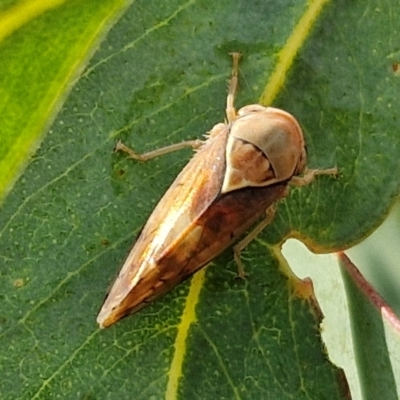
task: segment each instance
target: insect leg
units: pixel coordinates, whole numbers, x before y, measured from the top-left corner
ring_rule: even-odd
[[[145,153],[141,154],[136,153],[135,151],[125,145],[120,141],[118,141],[115,147],[115,151],[121,151],[127,153],[130,158],[140,161],[146,161],[159,156],[185,148],[190,147],[197,150],[204,142],[197,139],[195,140],[190,140],[168,146]],[[232,75],[229,84],[226,112],[228,122],[233,122],[236,118],[237,114],[234,105],[234,100],[237,89],[238,81],[238,65],[241,54],[237,52],[230,53],[233,59]],[[209,132],[209,136],[215,135],[222,131],[226,124],[218,124]]]
[[[142,154],[137,153],[125,145],[120,141],[118,141],[115,147],[115,151],[122,151],[128,154],[130,158],[140,161],[146,161],[153,158],[172,152],[188,147],[195,149],[199,148],[203,143],[203,141],[197,139],[195,140],[190,140],[179,143],[174,144]]]
[[[234,100],[237,89],[238,81],[238,65],[241,54],[237,52],[230,53],[233,59],[233,64],[232,75],[229,82],[229,87],[228,91],[226,111],[227,119],[229,123],[233,122],[236,118],[237,114],[234,105]]]
[[[333,167],[335,168],[323,169],[325,170],[315,169],[309,169],[305,171],[305,175],[301,176],[293,176],[290,181],[291,185],[299,187],[300,186],[304,186],[309,184],[314,180],[317,175],[332,175],[336,176],[338,175],[338,171],[337,167]]]
[[[240,258],[240,254],[243,249],[264,230],[265,227],[270,224],[274,217],[276,212],[276,207],[274,202],[266,211],[266,215],[264,219],[243,239],[234,246],[233,245],[234,259],[238,268],[238,278],[245,278],[246,275],[244,271],[243,265]]]

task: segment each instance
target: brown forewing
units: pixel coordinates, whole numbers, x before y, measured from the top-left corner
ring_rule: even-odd
[[[225,125],[218,134],[209,138],[178,176],[152,213],[123,267],[98,317],[99,323],[104,327],[112,324],[121,318],[138,310],[188,277],[209,262],[228,247],[258,219],[272,203],[285,196],[287,192],[287,183],[276,184],[268,187],[246,188],[220,195],[225,169],[225,151],[229,128]]]

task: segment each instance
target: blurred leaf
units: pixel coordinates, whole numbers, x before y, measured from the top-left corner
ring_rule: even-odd
[[[1,299],[1,391],[5,398],[48,398],[55,394],[64,398],[244,398],[347,398],[344,374],[328,362],[319,334],[320,314],[309,284],[299,282],[290,274],[278,246],[288,236],[302,237],[316,251],[334,251],[359,241],[381,222],[393,198],[399,191],[399,118],[396,112],[400,82],[391,65],[397,61],[396,32],[391,19],[400,9],[399,3],[390,0],[391,13],[379,8],[379,3],[335,1],[328,4],[307,29],[295,30],[308,8],[321,2],[183,2],[177,0],[163,3],[135,1],[110,32],[65,103],[36,156],[8,196],[0,216],[0,258],[3,293]],[[235,268],[230,252],[223,253],[210,268],[143,311],[105,331],[98,331],[94,320],[106,290],[146,217],[191,154],[187,150],[141,164],[111,152],[115,141],[120,138],[140,152],[200,136],[225,117],[226,83],[231,69],[229,51],[242,51],[241,88],[236,105],[241,106],[257,102],[277,68],[283,71],[284,84],[273,104],[298,116],[306,135],[310,167],[340,167],[340,179],[322,177],[308,187],[294,190],[280,206],[273,225],[241,255],[250,278],[245,282],[234,281]],[[302,49],[287,72],[283,55],[294,53],[290,39],[295,31]]]
[[[53,119],[71,83],[78,75],[84,62],[93,51],[94,46],[126,2],[122,0],[91,1],[33,0],[0,5],[0,107],[1,123],[0,166],[0,204],[6,193],[11,187],[32,152],[37,146],[45,129]]]
[[[400,275],[399,261],[400,257],[399,245],[400,241],[400,203],[398,200],[385,222],[369,237],[358,245],[345,252],[357,267],[368,282],[370,282],[374,288],[385,300],[396,313],[400,316],[400,293],[399,289]]]
[[[352,335],[355,349],[356,361],[364,399],[378,399],[383,392],[386,400],[397,400],[399,396],[400,384],[399,378],[400,366],[398,356],[400,352],[400,321],[390,308],[384,301],[364,279],[357,269],[343,253],[340,258],[342,273],[345,284],[349,306],[349,310],[352,322]]]
[[[346,294],[337,255],[339,253],[321,254],[317,254],[310,252],[304,244],[295,239],[288,239],[282,247],[282,252],[290,265],[291,270],[301,279],[307,279],[312,281],[314,292],[324,317],[320,329],[322,338],[325,345],[331,361],[343,369],[351,391],[352,399],[357,400],[361,400],[359,379],[354,361],[354,352],[350,324],[348,306],[346,299]]]

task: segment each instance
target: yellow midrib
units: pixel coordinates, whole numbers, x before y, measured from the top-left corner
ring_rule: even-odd
[[[182,374],[182,367],[186,350],[186,341],[190,327],[196,320],[196,314],[195,310],[198,302],[200,293],[205,279],[206,268],[203,268],[194,275],[191,281],[189,292],[186,298],[185,306],[183,311],[181,320],[177,328],[177,334],[174,346],[175,350],[172,360],[170,369],[165,398],[168,400],[176,399],[177,397],[179,380]]]
[[[281,89],[285,81],[288,72],[298,52],[303,45],[317,18],[320,14],[324,5],[330,1],[328,0],[315,0],[309,2],[309,6],[291,33],[284,46],[278,54],[278,61],[272,74],[260,98],[260,104],[267,106],[271,104]]]
[[[266,85],[260,99],[260,104],[267,105],[271,104],[283,86],[289,70],[297,54],[303,45],[311,30],[316,20],[321,13],[323,6],[330,0],[315,0],[309,2],[307,9],[300,19],[278,55],[278,61],[272,74]],[[191,326],[196,320],[196,308],[205,278],[205,269],[202,269],[192,278],[188,295],[186,299],[186,303],[181,320],[177,328],[177,334],[174,346],[175,350],[172,360],[168,378],[165,400],[174,400],[178,398],[178,393],[179,381],[182,375],[182,368],[186,352],[186,341]]]

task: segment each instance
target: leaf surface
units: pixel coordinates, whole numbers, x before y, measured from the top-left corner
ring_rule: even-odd
[[[0,161],[0,203],[29,159],[33,149],[36,149],[44,132],[55,117],[65,96],[89,55],[93,52],[94,47],[125,4],[124,0],[107,0],[99,3],[95,1],[34,0],[26,1],[3,2],[0,6],[0,100],[1,130]]]
[[[400,365],[397,355],[400,351],[400,321],[393,311],[363,277],[347,256],[343,252],[340,257],[341,269],[346,289],[347,297],[349,304],[349,311],[352,318],[352,335],[355,349],[356,363],[361,383],[363,398],[368,399],[373,399],[385,392],[385,399],[398,399],[400,387],[399,375]]]
[[[359,241],[381,222],[399,188],[399,117],[396,111],[400,81],[392,67],[400,53],[396,46],[397,28],[392,16],[400,12],[399,2],[389,1],[390,12],[373,2],[248,2],[175,1],[166,3],[135,1],[111,30],[66,101],[36,155],[7,198],[0,214],[0,258],[3,293],[1,299],[1,392],[4,398],[48,398],[55,394],[64,398],[241,398],[313,398],[342,399],[348,397],[346,381],[341,371],[329,363],[319,334],[320,313],[310,285],[293,278],[278,248],[286,236],[300,237],[316,251],[334,251]],[[225,117],[226,83],[231,69],[230,50],[243,52],[237,107],[267,99],[296,116],[304,128],[309,154],[309,168],[339,166],[340,178],[322,177],[308,187],[292,189],[290,197],[280,204],[273,224],[243,252],[242,258],[249,276],[245,282],[234,280],[236,269],[230,252],[225,252],[209,267],[145,310],[105,331],[99,331],[94,321],[105,293],[147,216],[190,156],[190,151],[178,152],[141,164],[111,151],[118,138],[141,152],[184,140],[198,138]],[[309,23],[297,28],[311,7],[317,6]],[[282,78],[272,85],[271,78],[280,69]]]

